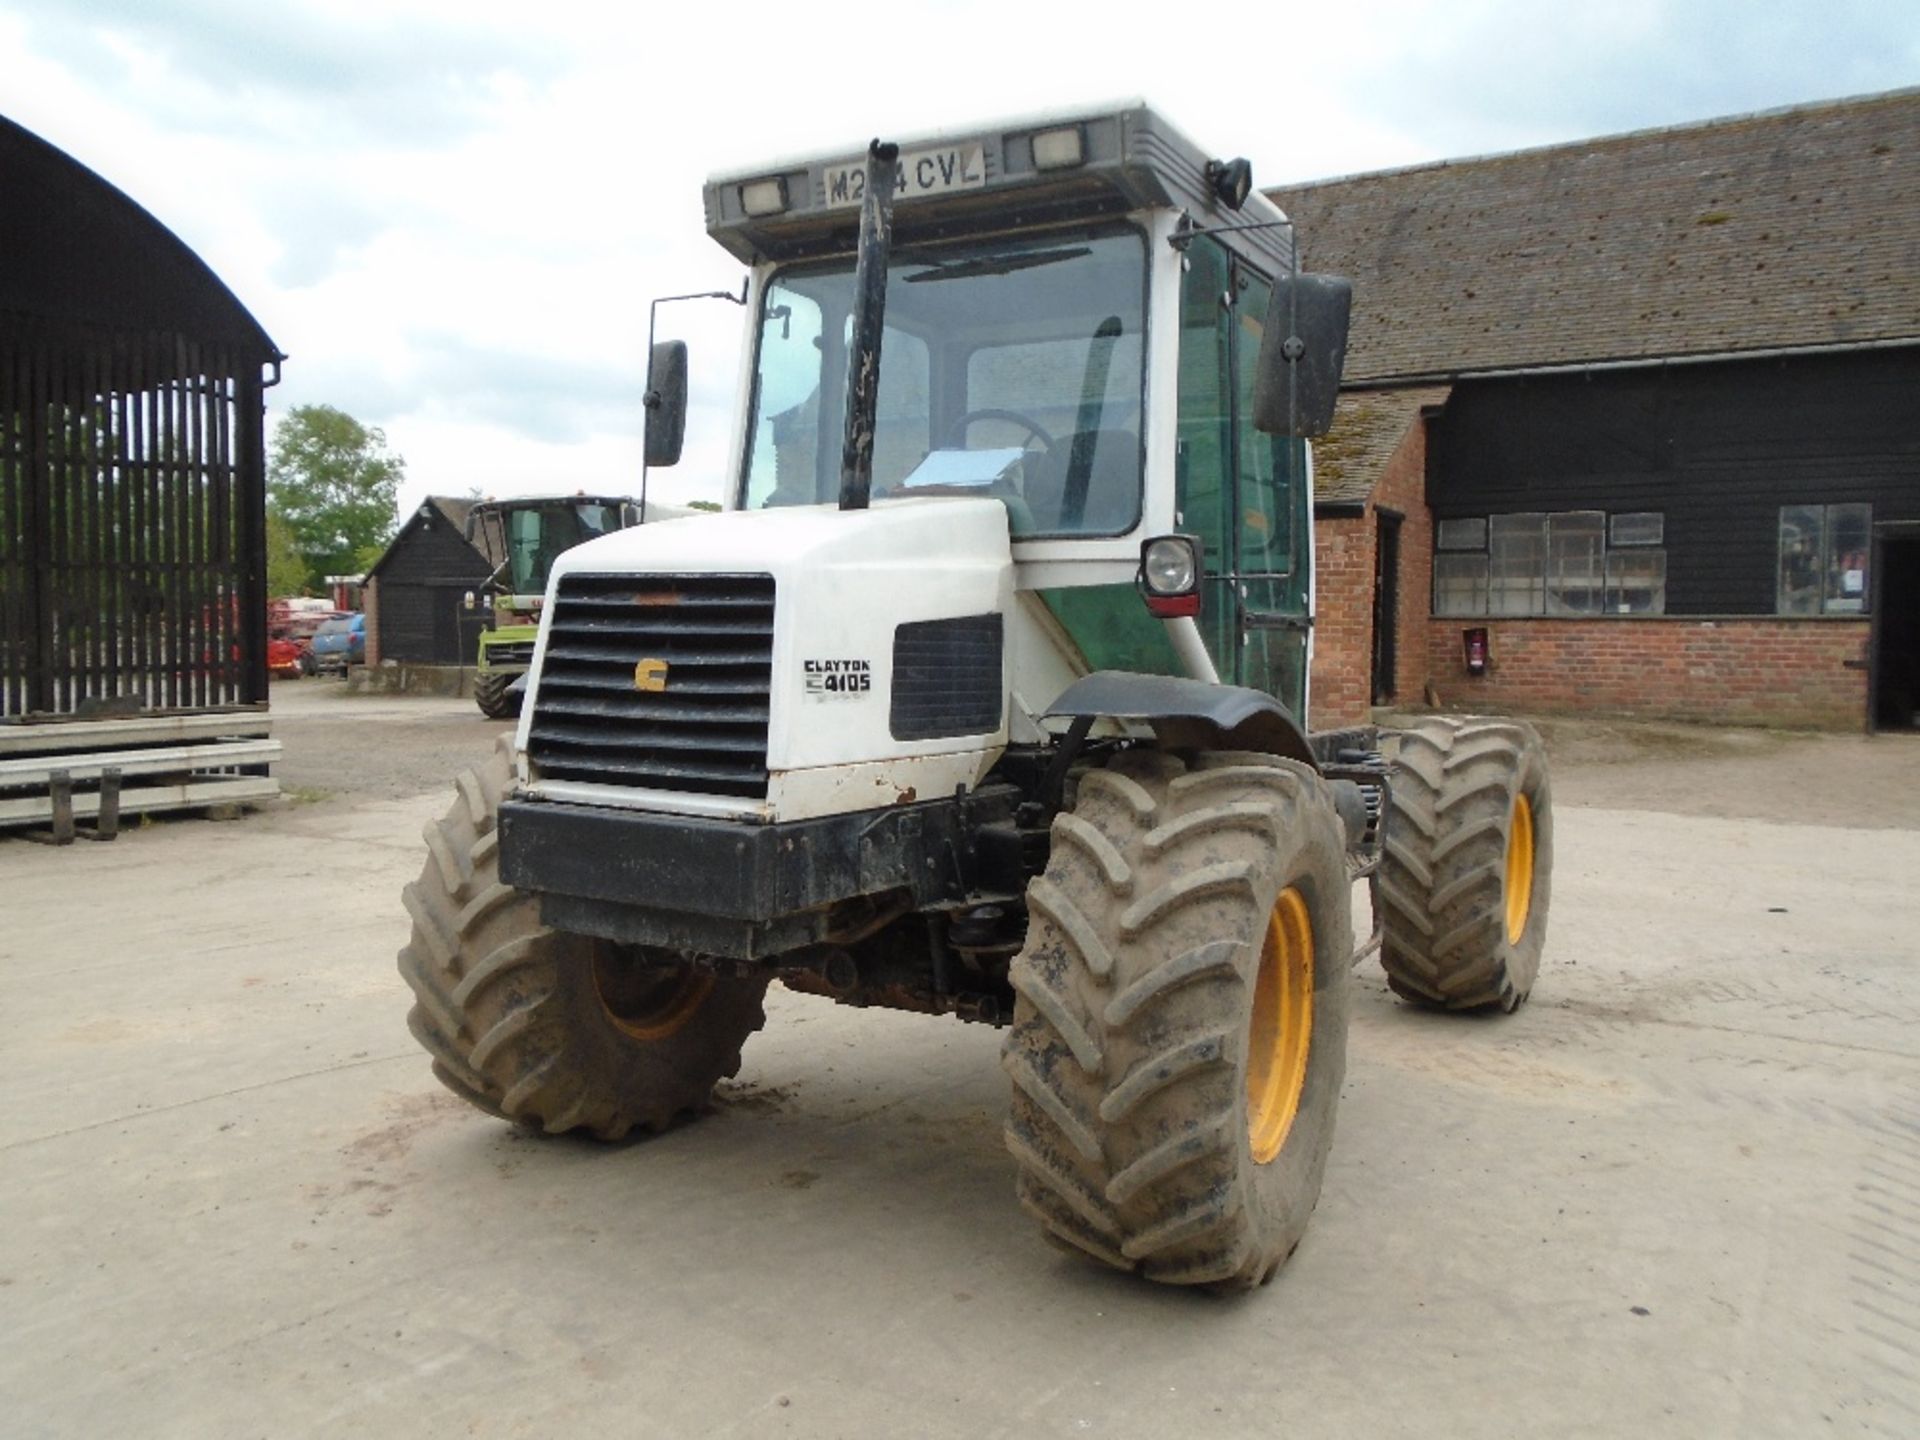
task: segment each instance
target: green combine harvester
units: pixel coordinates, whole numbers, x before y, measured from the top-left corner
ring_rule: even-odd
[[[468,514],[466,538],[500,561],[479,594],[468,592],[467,607],[483,609],[483,628],[478,639],[474,693],[480,712],[493,719],[507,718],[519,713],[521,692],[511,687],[531,667],[543,598],[554,559],[579,543],[642,522],[642,505],[628,497],[578,494],[571,496],[533,496],[481,501]],[[678,507],[647,506],[654,519],[685,514]]]

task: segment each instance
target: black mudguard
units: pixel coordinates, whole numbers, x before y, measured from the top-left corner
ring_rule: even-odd
[[[1115,671],[1096,671],[1071,684],[1054,702],[1046,714],[1065,718],[1126,720],[1147,723],[1163,747],[1255,751],[1289,758],[1320,769],[1319,759],[1290,712],[1276,698],[1255,689],[1180,678]]]

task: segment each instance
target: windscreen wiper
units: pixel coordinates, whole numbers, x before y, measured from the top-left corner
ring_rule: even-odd
[[[929,258],[916,261],[933,268],[903,277],[910,283],[1001,275],[1082,257],[1092,253],[1088,247],[1081,246],[1042,251],[1025,251],[974,257],[969,259],[947,262]]]

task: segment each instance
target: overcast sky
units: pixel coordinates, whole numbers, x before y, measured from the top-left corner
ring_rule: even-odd
[[[142,203],[206,260],[290,356],[268,420],[296,404],[329,403],[382,428],[409,466],[403,509],[428,493],[636,489],[648,300],[655,295],[738,286],[741,269],[704,235],[699,186],[709,171],[1077,103],[1143,94],[1204,147],[1250,158],[1263,185],[1582,138],[1920,84],[1920,4],[1912,0],[1615,0],[1591,8],[1486,0],[1334,6],[1287,3],[1005,5],[899,0],[892,4],[670,5],[514,0],[0,0],[0,112],[63,149]],[[711,301],[665,308],[661,334],[691,341],[695,402],[684,464],[654,477],[664,499],[719,498],[738,351],[739,310]]]

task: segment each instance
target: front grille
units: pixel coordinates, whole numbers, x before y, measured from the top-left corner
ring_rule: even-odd
[[[1003,622],[998,613],[900,625],[895,630],[890,726],[894,739],[919,740],[979,734],[998,730],[1002,714],[1003,680],[1002,672]]]
[[[535,646],[532,640],[490,645],[485,648],[490,666],[497,667],[508,665],[526,666],[531,664]]]
[[[746,797],[765,796],[775,583],[769,575],[572,576],[561,580],[555,599],[529,733],[528,752],[540,778]]]

